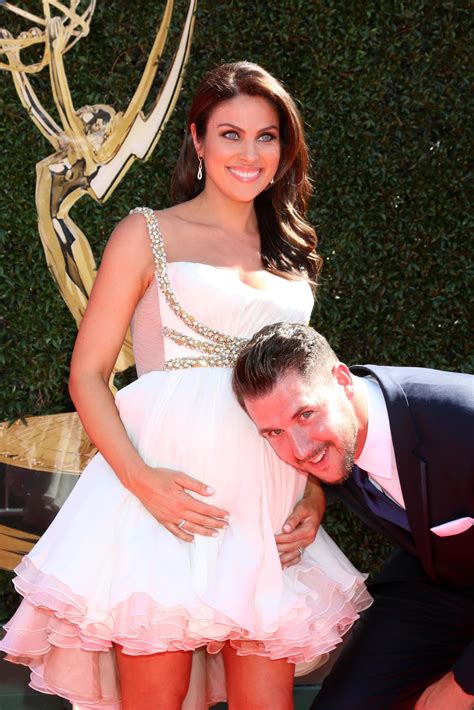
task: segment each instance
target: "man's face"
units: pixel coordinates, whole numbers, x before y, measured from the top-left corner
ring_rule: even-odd
[[[315,378],[307,380],[293,370],[281,377],[270,394],[254,399],[244,399],[247,411],[259,430],[260,434],[266,438],[278,456],[285,462],[314,476],[328,484],[342,483],[350,474],[357,445],[358,431],[357,421],[352,404],[353,390],[350,374],[346,367],[341,364],[334,369],[326,382]]]

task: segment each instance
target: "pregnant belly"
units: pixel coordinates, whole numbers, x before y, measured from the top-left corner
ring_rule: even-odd
[[[239,516],[255,515],[255,504],[262,505],[270,510],[275,529],[279,530],[284,519],[304,490],[305,477],[277,459],[270,447],[258,433],[253,423],[237,402],[230,386],[231,371],[221,368],[197,368],[192,370],[149,373],[119,392],[116,399],[121,418],[132,441],[142,457],[149,465],[181,471],[211,486],[216,491],[212,497],[204,499],[229,511],[239,511]]]

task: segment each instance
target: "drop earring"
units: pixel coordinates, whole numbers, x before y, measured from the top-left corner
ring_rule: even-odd
[[[201,156],[199,156],[199,162],[197,174],[197,178],[199,181],[202,180],[203,174],[202,168],[203,164],[203,160]]]

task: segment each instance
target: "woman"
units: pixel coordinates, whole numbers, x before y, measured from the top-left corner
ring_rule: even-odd
[[[257,65],[243,62],[219,67],[207,74],[192,103],[187,132],[173,179],[174,206],[160,212],[140,208],[120,223],[109,240],[72,357],[70,391],[85,427],[101,453],[88,466],[51,527],[18,569],[17,588],[25,597],[2,644],[11,659],[31,665],[34,687],[69,698],[84,708],[119,708],[135,710],[201,708],[227,697],[231,708],[291,709],[294,663],[324,658],[369,602],[362,578],[322,530],[297,564],[282,571],[274,538],[305,487],[305,477],[277,459],[235,401],[230,386],[232,362],[242,342],[265,324],[277,321],[307,322],[313,305],[310,283],[315,283],[321,259],[315,253],[316,237],[304,217],[309,190],[307,171],[308,160],[300,116],[291,98],[278,81]],[[112,398],[106,383],[130,321],[139,379]],[[202,499],[212,493],[211,507]],[[206,663],[209,679],[200,673]]]

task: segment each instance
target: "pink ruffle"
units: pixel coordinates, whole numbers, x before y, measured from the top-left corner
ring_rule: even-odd
[[[90,609],[86,600],[74,593],[57,578],[43,573],[26,556],[16,571],[15,588],[26,598],[5,628],[8,633],[0,644],[0,649],[7,653],[6,660],[31,666],[31,687],[45,693],[56,694],[80,705],[82,710],[96,710],[101,707],[111,710],[120,710],[120,700],[112,644],[120,644],[126,654],[138,655],[177,650],[194,650],[205,645],[209,653],[218,653],[228,639],[240,655],[260,655],[275,659],[285,658],[294,663],[307,663],[325,655],[340,643],[343,635],[352,625],[361,611],[370,605],[371,599],[360,577],[355,577],[351,589],[343,590],[311,559],[290,570],[286,581],[298,594],[288,594],[287,609],[283,601],[279,621],[271,628],[244,629],[219,610],[202,603],[192,609],[163,607],[145,593],[134,593],[110,610]]]

